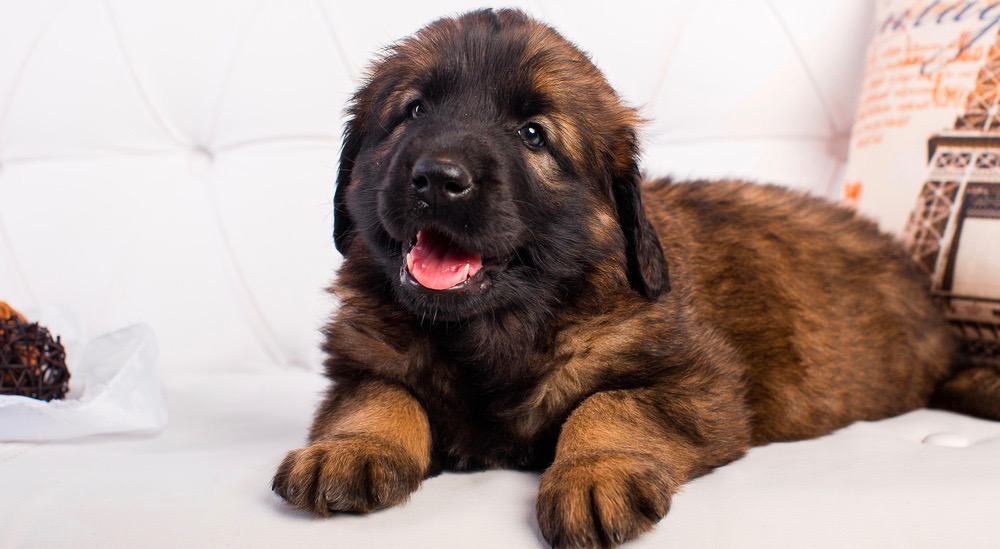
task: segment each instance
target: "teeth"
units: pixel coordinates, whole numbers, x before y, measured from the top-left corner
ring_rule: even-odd
[[[412,253],[407,253],[406,256],[406,261],[407,269],[412,271],[414,260],[412,256]]]
[[[450,289],[455,289],[461,287],[467,282],[469,278],[469,274],[471,267],[469,264],[465,264],[462,268],[462,281],[458,283]]]

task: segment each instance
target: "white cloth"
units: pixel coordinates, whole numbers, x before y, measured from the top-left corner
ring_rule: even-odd
[[[56,440],[111,433],[156,433],[166,425],[166,402],[156,367],[157,351],[155,335],[148,326],[139,324],[99,337],[81,346],[78,358],[75,353],[68,353],[67,361],[71,374],[71,390],[63,400],[44,401],[20,396],[0,395],[0,441]]]

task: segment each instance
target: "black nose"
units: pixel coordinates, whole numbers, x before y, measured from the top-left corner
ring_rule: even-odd
[[[439,158],[422,157],[415,164],[412,170],[411,184],[418,194],[426,197],[432,195],[445,200],[456,200],[469,195],[473,185],[471,177],[467,169],[460,164],[449,159]]]

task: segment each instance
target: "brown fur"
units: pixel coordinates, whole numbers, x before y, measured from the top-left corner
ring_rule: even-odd
[[[939,382],[949,375],[952,346],[946,327],[917,275],[892,239],[846,209],[795,192],[734,181],[679,183],[659,179],[640,184],[636,168],[635,112],[624,106],[587,58],[555,32],[515,11],[481,12],[436,22],[388,52],[354,101],[337,190],[337,242],[346,256],[333,289],[342,304],[326,332],[327,371],[334,383],[314,422],[309,446],[289,453],[275,478],[275,491],[297,506],[319,513],[370,510],[402,501],[424,477],[441,471],[508,467],[543,470],[537,510],[541,533],[556,546],[615,545],[651,528],[669,509],[672,494],[685,482],[742,456],[752,445],[819,436],[855,421],[883,418],[925,405]],[[548,157],[529,156],[522,166],[544,182],[535,230],[553,218],[572,227],[557,237],[582,249],[575,262],[589,261],[579,274],[517,297],[515,304],[453,321],[441,321],[402,306],[384,256],[364,237],[378,219],[357,219],[377,167],[390,162],[408,128],[384,126],[385,135],[369,144],[372,115],[386,120],[420,78],[461,47],[454,44],[475,32],[495,32],[508,44],[520,43],[521,71],[548,100],[544,116],[552,143]]]
[[[286,457],[274,479],[274,488],[283,498],[323,516],[338,511],[366,512],[400,503],[406,499],[426,474],[430,461],[430,429],[424,410],[404,389],[371,381],[339,390],[322,406],[310,436],[310,446],[292,452]]]
[[[931,406],[989,419],[1000,419],[1000,371],[990,366],[973,366],[959,372],[940,386],[930,402]]]

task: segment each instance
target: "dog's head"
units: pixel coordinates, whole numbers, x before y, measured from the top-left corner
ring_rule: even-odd
[[[363,246],[390,280],[397,300],[413,312],[442,320],[460,320],[510,307],[551,301],[583,278],[600,263],[616,257],[622,274],[639,293],[653,300],[668,288],[666,265],[656,232],[644,216],[637,163],[636,111],[626,107],[588,57],[552,29],[514,10],[484,10],[434,22],[394,46],[372,67],[367,83],[357,92],[350,107],[335,197],[335,243],[350,261],[352,247]]]

